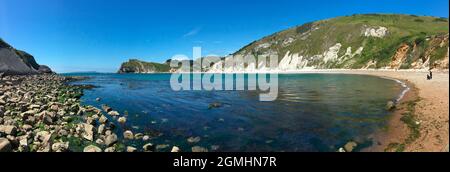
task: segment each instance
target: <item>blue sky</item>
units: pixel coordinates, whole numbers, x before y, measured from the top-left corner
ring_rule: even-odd
[[[39,63],[48,65],[57,72],[94,71],[105,72],[116,72],[121,63],[131,58],[136,58],[148,61],[162,62],[177,54],[192,56],[192,47],[201,45],[204,55],[210,54],[223,55],[230,54],[249,43],[269,34],[310,21],[360,13],[395,13],[449,17],[448,0],[349,0],[331,1],[264,0],[255,1],[235,0],[176,0],[42,0],[0,0],[0,37],[15,47],[33,54]]]

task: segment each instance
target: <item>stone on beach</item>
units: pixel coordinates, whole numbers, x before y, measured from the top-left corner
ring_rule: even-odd
[[[107,113],[110,115],[113,116],[119,116],[120,114],[116,111],[111,111]]]
[[[106,124],[108,122],[108,118],[106,116],[102,115],[99,119],[99,122],[103,124]]]
[[[12,147],[10,141],[8,139],[4,138],[0,138],[0,152],[8,152],[12,151]]]
[[[144,151],[149,152],[153,152],[155,150],[155,146],[151,143],[148,143],[143,146]]]
[[[8,135],[15,135],[17,132],[17,127],[13,125],[0,125],[0,133],[4,133]]]
[[[348,142],[348,143],[344,145],[344,148],[346,152],[351,152],[357,147],[357,143],[352,141],[350,142]]]
[[[133,140],[134,138],[133,132],[129,130],[128,130],[123,133],[123,137],[126,139]]]
[[[388,101],[386,105],[386,110],[391,111],[395,109],[396,108],[396,104],[392,101]]]
[[[173,146],[171,150],[171,152],[180,152],[181,151],[179,147],[175,146]]]
[[[86,146],[83,150],[83,152],[102,152],[102,149],[94,145],[88,145],[90,146]]]
[[[118,139],[116,134],[113,133],[111,134],[107,136],[106,135],[105,141],[105,145],[107,146],[111,146],[116,143]]]
[[[131,146],[127,146],[126,151],[129,152],[135,152],[138,150],[136,148]]]
[[[128,120],[124,117],[119,117],[118,120],[118,122],[122,124],[126,123],[126,120]]]

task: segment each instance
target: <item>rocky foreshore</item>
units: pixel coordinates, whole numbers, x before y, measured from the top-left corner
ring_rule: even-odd
[[[80,98],[83,94],[83,89],[90,88],[85,86],[77,86],[66,84],[74,79],[57,75],[24,75],[22,76],[2,76],[0,79],[0,152],[89,152],[154,151],[153,144],[149,143],[140,148],[136,148],[124,145],[117,135],[115,124],[109,120],[115,116],[120,117],[118,122],[126,120],[125,116],[121,118],[118,112],[105,105],[102,110],[92,106],[80,104]],[[134,139],[133,131],[126,131],[122,134],[124,139]]]

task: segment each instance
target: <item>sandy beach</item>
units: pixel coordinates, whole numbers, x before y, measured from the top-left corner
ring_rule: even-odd
[[[389,127],[386,131],[382,131],[379,135],[375,136],[377,143],[372,147],[363,151],[385,151],[389,144],[396,143],[403,143],[410,133],[407,124],[400,120],[405,110],[403,103],[416,100],[417,102],[414,107],[415,123],[419,125],[420,136],[410,143],[404,145],[403,151],[410,152],[435,152],[448,151],[449,137],[449,71],[437,71],[433,72],[433,80],[427,80],[428,71],[413,71],[409,70],[405,71],[379,70],[320,70],[318,71],[306,71],[303,73],[332,73],[355,74],[370,75],[391,78],[400,80],[408,84],[411,89],[400,102],[389,123]]]

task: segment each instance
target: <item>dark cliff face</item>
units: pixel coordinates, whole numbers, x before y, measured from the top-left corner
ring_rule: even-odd
[[[17,50],[1,39],[0,40],[0,73],[11,75],[19,75],[34,74],[53,73],[49,67],[44,65],[39,65],[35,60],[33,56],[23,51]]]

